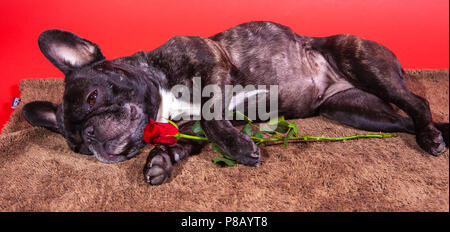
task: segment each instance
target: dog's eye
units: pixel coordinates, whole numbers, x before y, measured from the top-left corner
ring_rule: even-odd
[[[94,91],[89,95],[87,99],[87,103],[92,106],[93,105],[95,104],[97,96],[97,90]]]

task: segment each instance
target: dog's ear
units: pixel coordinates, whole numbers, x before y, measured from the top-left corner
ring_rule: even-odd
[[[61,111],[57,109],[61,106],[47,101],[35,101],[26,104],[22,109],[22,113],[24,117],[31,125],[43,127],[50,130],[61,134],[57,119],[58,115]]]
[[[78,69],[86,65],[105,59],[101,51],[99,46],[76,35],[70,32],[54,29],[45,31],[39,36],[38,41],[39,47],[45,57],[66,75],[73,70]]]

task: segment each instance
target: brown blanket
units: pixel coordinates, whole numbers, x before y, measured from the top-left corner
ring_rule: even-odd
[[[0,135],[0,211],[7,211],[449,211],[449,151],[438,157],[433,157],[420,150],[413,135],[400,133],[397,138],[385,139],[364,139],[341,142],[302,142],[289,144],[285,150],[282,145],[263,146],[263,167],[255,168],[240,165],[233,167],[220,167],[212,163],[211,159],[217,156],[209,146],[199,155],[190,157],[175,166],[173,178],[167,183],[160,186],[150,186],[144,182],[142,171],[146,157],[152,146],[146,146],[137,157],[119,164],[102,164],[93,157],[74,153],[67,146],[62,136],[40,128],[31,128],[21,114],[22,104],[35,100],[50,100],[59,103],[63,89],[63,79],[27,79],[20,83],[22,102],[13,114]],[[407,84],[415,93],[428,98],[435,121],[449,121],[449,70],[407,70]],[[314,135],[341,136],[364,132],[340,125],[322,117],[296,120],[302,134]]]

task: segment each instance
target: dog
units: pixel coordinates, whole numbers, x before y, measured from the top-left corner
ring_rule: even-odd
[[[290,118],[303,118],[319,115],[352,127],[370,131],[415,133],[417,144],[426,152],[437,157],[447,149],[449,141],[449,123],[433,122],[427,100],[414,94],[406,88],[403,78],[404,72],[395,55],[381,44],[352,35],[336,35],[328,37],[309,37],[296,34],[289,27],[272,22],[250,22],[239,25],[208,38],[193,36],[175,36],[153,51],[138,52],[130,56],[109,60],[105,59],[99,46],[70,32],[55,29],[43,32],[38,39],[39,47],[47,59],[65,74],[65,89],[61,105],[41,100],[25,104],[22,111],[25,118],[31,125],[43,127],[64,136],[70,148],[76,152],[84,154],[92,154],[100,161],[106,163],[117,163],[134,157],[145,144],[142,138],[144,128],[150,118],[161,121],[172,116],[181,110],[179,104],[185,104],[169,91],[175,85],[194,86],[193,77],[200,77],[202,87],[211,84],[217,85],[223,93],[224,85],[278,85],[278,114]],[[206,120],[202,117],[200,124],[207,137],[226,153],[245,165],[260,166],[260,151],[251,138],[235,128],[230,120],[222,119]],[[153,186],[165,183],[170,178],[173,165],[182,159],[200,152],[206,141],[180,139],[177,144],[157,146],[151,150],[144,168],[144,180]],[[179,132],[193,135],[192,128],[194,120],[188,121],[179,124]],[[203,105],[220,91],[207,96],[201,96],[201,105]],[[396,113],[391,103],[406,112],[407,118]]]

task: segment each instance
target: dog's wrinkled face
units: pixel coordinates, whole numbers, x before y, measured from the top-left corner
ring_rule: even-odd
[[[141,91],[144,91],[132,77],[126,76],[125,72],[117,72],[109,66],[107,62],[70,74],[70,81],[66,81],[66,86],[62,104],[63,124],[65,136],[69,144],[75,151],[84,152],[92,152],[96,158],[105,163],[113,163],[123,161],[135,155],[142,146],[142,132],[148,117],[144,111],[143,100],[138,96],[144,96]]]
[[[48,102],[39,101],[26,104],[23,109],[23,114],[30,124],[44,127],[55,132],[61,133],[66,139],[70,147],[76,152],[87,154],[92,154],[100,161],[106,163],[115,163],[123,161],[134,156],[144,145],[142,137],[143,129],[149,118],[148,107],[146,108],[144,103],[148,101],[148,88],[143,83],[142,72],[126,64],[105,60],[98,46],[71,33],[57,30],[43,32],[39,39],[39,46],[46,57],[65,74],[65,89],[62,103],[58,105]]]

